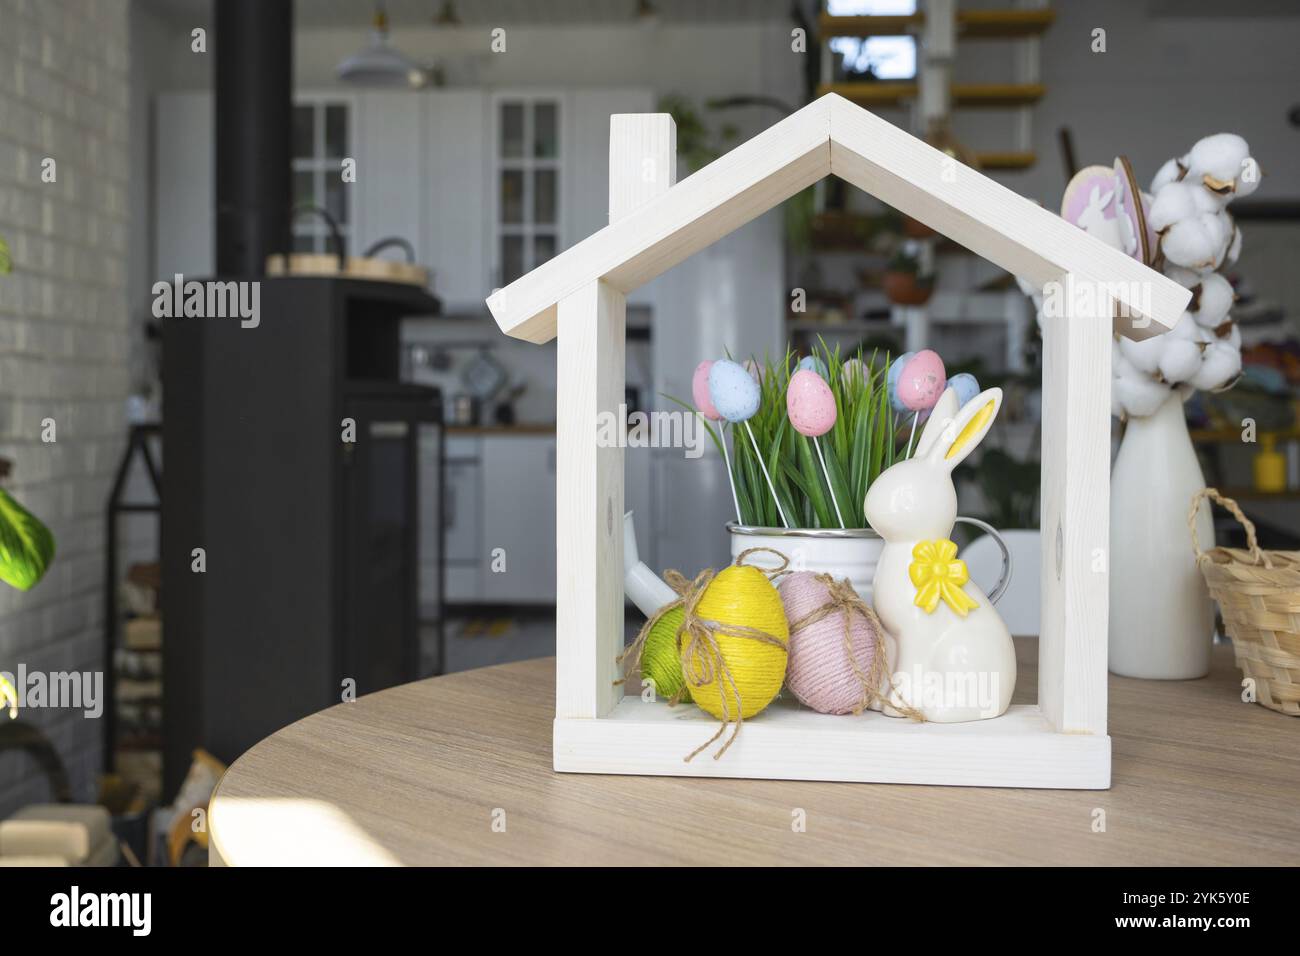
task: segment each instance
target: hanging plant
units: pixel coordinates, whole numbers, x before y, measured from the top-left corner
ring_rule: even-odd
[[[0,488],[0,579],[20,590],[27,591],[42,579],[53,559],[56,548],[53,535],[45,525],[24,508],[5,491]]]

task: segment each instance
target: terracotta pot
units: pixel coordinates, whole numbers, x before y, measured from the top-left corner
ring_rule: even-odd
[[[914,239],[923,239],[932,237],[938,234],[931,228],[920,221],[910,217],[903,216],[903,232],[906,237]]]
[[[933,282],[923,282],[914,274],[907,272],[891,271],[885,273],[883,285],[887,297],[895,304],[910,306],[917,306],[925,304],[933,294]]]

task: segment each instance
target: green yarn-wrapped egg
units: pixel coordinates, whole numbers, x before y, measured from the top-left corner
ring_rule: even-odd
[[[653,681],[657,695],[670,700],[679,690],[684,690],[679,700],[691,702],[690,689],[685,689],[676,642],[676,635],[684,620],[684,611],[679,606],[667,612],[657,621],[647,637],[642,651],[640,665],[643,680],[648,679]]]

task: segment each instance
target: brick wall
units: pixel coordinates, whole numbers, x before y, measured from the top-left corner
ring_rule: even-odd
[[[51,528],[57,540],[57,559],[44,580],[25,595],[0,584],[0,669],[13,672],[21,661],[31,670],[102,670],[104,507],[115,464],[124,444],[124,401],[130,387],[128,314],[126,296],[128,245],[128,0],[0,0],[0,231],[12,250],[13,274],[0,277],[0,454],[14,462],[8,490]],[[100,760],[102,721],[85,719],[80,711],[31,709],[21,716],[47,731],[67,765],[77,799],[92,799]],[[0,755],[0,819],[26,802],[47,799],[46,783],[28,758],[12,752]],[[42,160],[49,156],[57,162],[57,182],[42,183]],[[56,422],[57,442],[42,443],[40,423],[48,417]]]

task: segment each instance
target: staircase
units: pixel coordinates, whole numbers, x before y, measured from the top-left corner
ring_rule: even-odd
[[[977,163],[984,170],[1018,170],[1030,168],[1037,160],[1032,150],[1032,106],[1047,92],[1039,80],[1039,36],[1054,22],[1055,12],[1040,3],[1026,2],[1023,6],[997,10],[956,10],[956,0],[925,0],[925,9],[906,15],[833,16],[823,11],[819,19],[819,34],[824,47],[823,79],[817,94],[833,92],[868,108],[913,106],[913,130],[923,135],[929,129],[946,125],[953,109],[1016,109],[1013,146],[1009,150],[976,152]],[[911,35],[917,38],[918,52],[917,81],[835,82],[832,76],[834,56],[825,46],[833,36],[867,37]],[[982,40],[1018,40],[1015,83],[952,83],[952,66],[959,42],[976,42]]]

